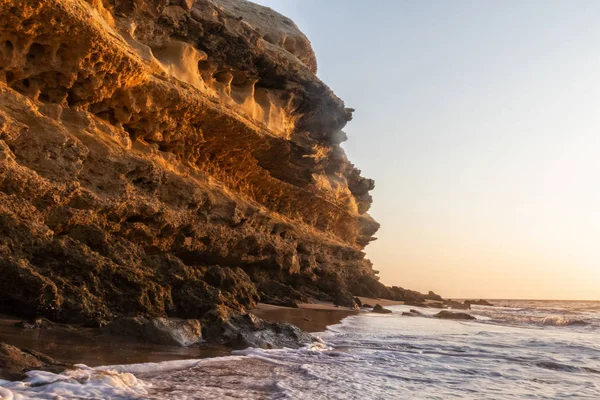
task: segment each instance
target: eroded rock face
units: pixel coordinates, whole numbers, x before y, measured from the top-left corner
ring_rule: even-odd
[[[259,302],[258,283],[263,294],[289,303],[310,297],[331,300],[340,293],[363,291],[379,297],[392,293],[378,282],[363,250],[379,227],[367,213],[374,181],[363,178],[338,145],[345,137],[342,129],[353,113],[316,76],[316,61],[307,39],[290,20],[262,6],[239,0],[64,0],[26,1],[6,0],[0,3],[0,263],[0,311],[31,317],[41,315],[60,322],[84,322],[95,327],[121,316],[200,318],[216,305],[243,312]],[[293,289],[286,298],[273,280]]]

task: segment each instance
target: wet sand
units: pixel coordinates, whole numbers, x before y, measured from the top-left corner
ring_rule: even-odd
[[[343,319],[349,316],[358,314],[361,311],[356,311],[334,305],[330,302],[317,302],[313,303],[305,303],[299,304],[299,308],[290,308],[260,303],[258,308],[252,311],[256,315],[261,318],[268,320],[280,322],[288,322],[297,326],[304,331],[313,333],[325,331],[328,326],[337,324]],[[379,304],[384,307],[394,305],[400,305],[405,303],[398,301],[360,297],[359,298],[363,304],[368,304],[373,306]]]
[[[258,308],[252,311],[257,316],[263,319],[278,322],[288,322],[294,324],[304,331],[313,333],[325,331],[329,325],[333,325],[339,323],[342,319],[352,315],[358,314],[358,311],[354,311],[346,308],[338,308],[329,303],[305,304],[300,304],[300,308],[293,308],[283,307],[260,303]]]
[[[143,363],[187,359],[196,359],[223,356],[231,354],[231,349],[217,345],[188,347],[187,348],[141,343],[131,338],[103,334],[100,330],[73,325],[55,324],[49,329],[25,329],[16,327],[15,323],[20,322],[21,318],[0,314],[0,342],[4,342],[23,348],[34,349],[60,361],[92,366]],[[299,308],[290,308],[259,303],[258,308],[252,311],[255,315],[266,320],[292,323],[307,332],[324,332],[328,326],[336,324],[346,317],[358,314],[359,312],[324,302],[308,304],[301,304]],[[364,302],[372,305],[379,304],[385,306],[403,303],[377,299],[360,298]]]

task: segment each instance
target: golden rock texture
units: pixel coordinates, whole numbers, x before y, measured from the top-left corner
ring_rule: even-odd
[[[342,130],[353,114],[316,75],[316,61],[309,42],[292,21],[267,8],[241,0],[0,0],[0,311],[31,316],[40,314],[57,321],[97,324],[125,315],[199,317],[219,304],[240,311],[254,307],[260,298],[267,301],[331,299],[342,294],[387,295],[362,251],[380,226],[368,215],[374,181],[362,177],[338,145],[346,138]]]

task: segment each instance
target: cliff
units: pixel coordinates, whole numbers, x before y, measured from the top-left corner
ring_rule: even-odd
[[[0,311],[25,316],[43,315],[55,321],[100,325],[119,316],[138,315],[197,318],[220,305],[238,312],[253,308],[260,299],[277,304],[309,299],[342,300],[350,295],[389,296],[391,291],[379,283],[363,250],[380,226],[368,214],[373,186],[347,158],[339,144],[347,138],[342,130],[353,114],[316,75],[316,59],[309,42],[292,21],[267,8],[242,0],[5,0],[0,3],[0,272]]]

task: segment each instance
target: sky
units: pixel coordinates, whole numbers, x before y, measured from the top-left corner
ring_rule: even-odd
[[[447,298],[600,299],[600,23],[600,2],[580,0],[424,1],[382,0],[259,0],[263,4],[293,19],[312,42],[318,61],[319,75],[349,107],[355,108],[354,119],[345,129],[349,138],[343,145],[351,161],[376,182],[370,214],[382,224],[376,240],[365,249],[384,283],[426,292],[432,290]]]

